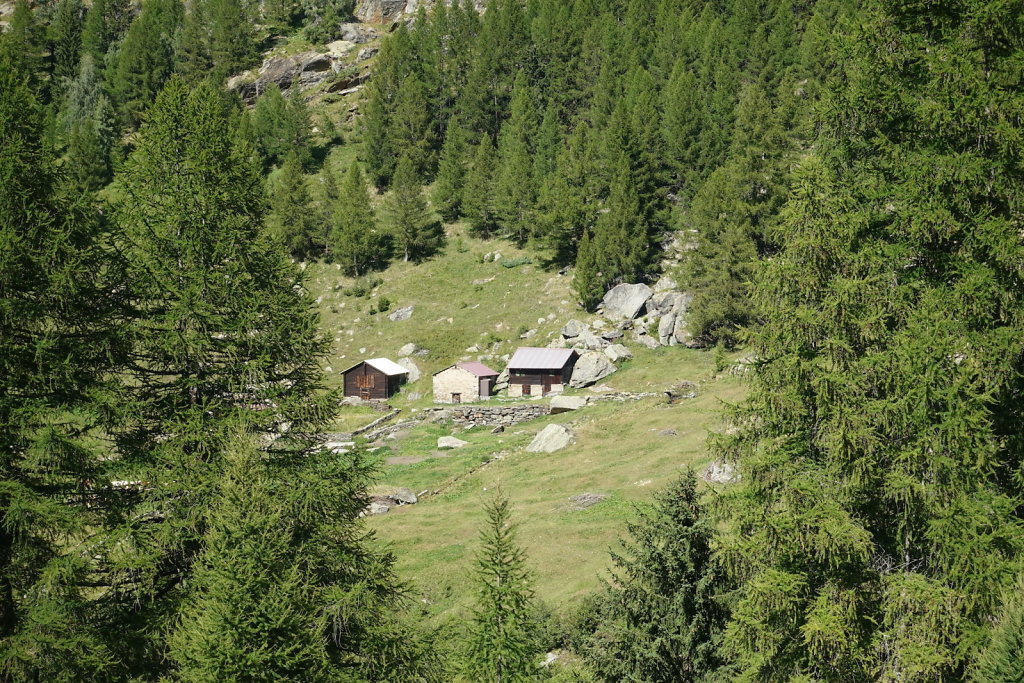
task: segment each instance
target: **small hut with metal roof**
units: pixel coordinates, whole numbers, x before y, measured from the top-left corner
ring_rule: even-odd
[[[561,392],[570,379],[579,355],[574,349],[541,348],[533,347],[519,347],[510,360],[508,366],[509,379],[508,396],[513,397],[544,395],[554,392]]]
[[[438,403],[454,403],[471,402],[491,397],[499,373],[478,362],[459,362],[438,372],[433,375],[433,391],[434,401]]]
[[[349,397],[357,397],[364,400],[387,399],[395,394],[408,377],[408,370],[400,365],[386,358],[376,358],[363,361],[343,371],[344,381],[344,396]]]

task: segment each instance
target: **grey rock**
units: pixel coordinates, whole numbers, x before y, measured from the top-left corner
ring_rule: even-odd
[[[421,372],[416,363],[410,358],[404,357],[398,359],[396,362],[408,371],[408,382],[412,383],[420,379],[421,375]]]
[[[661,315],[671,312],[675,309],[678,301],[686,296],[682,293],[673,291],[655,293],[651,298],[648,304],[648,309],[656,311]]]
[[[633,355],[631,351],[628,348],[621,344],[613,344],[604,349],[605,355],[613,362],[617,362],[632,359]]]
[[[422,394],[419,392],[410,392],[407,397],[409,401],[417,401],[422,398]]]
[[[526,452],[537,452],[550,453],[561,449],[573,442],[575,436],[572,431],[563,425],[555,424],[550,424],[540,431],[527,447]]]
[[[618,329],[614,329],[602,333],[600,336],[604,339],[610,341],[614,341],[623,338],[623,332]]]
[[[608,496],[601,494],[588,492],[572,496],[568,499],[573,503],[572,509],[577,510],[582,510],[597,504],[606,499]]]
[[[452,436],[445,436],[439,438],[437,442],[437,447],[440,449],[454,449],[463,447],[469,444],[467,442]]]
[[[587,401],[586,397],[576,396],[569,396],[559,395],[551,399],[550,406],[550,414],[556,414],[573,411],[583,408],[587,405]]]
[[[659,436],[665,437],[678,436],[678,431],[675,429],[664,429],[659,432]]]
[[[678,289],[678,285],[674,279],[667,275],[660,278],[655,284],[653,288],[654,292],[661,292],[669,290],[674,290]]]
[[[670,312],[662,317],[658,326],[658,334],[659,342],[663,345],[667,345],[675,341],[674,336],[675,324],[678,315],[674,312]]]
[[[609,345],[608,340],[595,335],[587,328],[576,338],[573,346],[580,347],[590,350],[600,350]]]
[[[275,83],[283,90],[288,90],[296,80],[301,90],[306,90],[320,84],[333,76],[340,69],[340,65],[331,54],[310,51],[285,57],[272,57],[265,60],[254,80],[251,76],[241,75],[233,77],[228,81],[228,88],[237,92],[244,101],[251,104],[271,83]]]
[[[418,501],[418,497],[411,489],[402,487],[396,490],[390,497],[401,504],[416,504]]]
[[[404,357],[411,356],[417,353],[419,347],[414,343],[411,342],[404,345],[399,349],[398,354],[399,357]]]
[[[645,284],[621,284],[613,288],[606,293],[602,301],[606,317],[614,319],[631,319],[636,318],[652,295],[652,289]]]
[[[497,393],[498,392],[507,389],[509,384],[509,370],[506,368],[499,373],[493,390]]]
[[[396,310],[388,315],[389,320],[396,322],[410,319],[414,310],[414,306],[410,305]]]
[[[377,31],[370,27],[354,23],[343,23],[340,27],[339,35],[340,39],[357,44],[365,43],[377,37]]]
[[[729,484],[737,482],[741,480],[741,476],[733,464],[719,460],[714,462],[702,473],[702,477],[708,482],[722,484]]]
[[[359,50],[357,54],[357,62],[362,62],[367,60],[379,53],[379,48],[375,47],[366,47]]]
[[[634,340],[639,344],[649,349],[655,349],[661,346],[660,341],[645,333],[642,334],[638,333],[634,335]]]
[[[581,322],[576,320],[571,320],[562,327],[561,332],[562,336],[569,339],[578,337],[585,332],[590,332],[588,326]]]
[[[603,352],[587,351],[580,356],[574,368],[570,382],[570,386],[576,388],[585,387],[595,383],[615,372],[616,367]]]
[[[407,9],[408,0],[360,0],[355,9],[355,15],[362,23],[384,23],[400,19]]]
[[[367,507],[365,511],[369,515],[378,515],[387,513],[391,507],[381,502],[373,501]]]
[[[535,329],[530,329],[520,336],[521,339],[529,339],[536,335],[537,330]]]

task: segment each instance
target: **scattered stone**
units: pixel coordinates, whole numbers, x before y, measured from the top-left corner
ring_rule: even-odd
[[[574,347],[584,348],[588,350],[600,350],[607,346],[609,342],[601,337],[596,336],[588,329],[582,332],[575,340]]]
[[[620,284],[608,291],[602,300],[605,316],[615,319],[631,319],[636,318],[652,295],[652,289],[645,284],[639,283],[637,284]]]
[[[509,384],[509,373],[507,367],[502,370],[496,380],[494,387],[494,392],[496,393],[507,389]]]
[[[540,452],[545,453],[551,453],[561,449],[573,442],[575,434],[565,426],[558,424],[550,424],[540,431],[527,447],[525,451],[536,453]]]
[[[665,437],[678,436],[678,430],[669,428],[671,429],[664,429],[659,432],[659,436]]]
[[[604,349],[605,355],[613,362],[617,362],[632,359],[633,355],[631,351],[628,348],[621,344],[613,344]]]
[[[491,430],[491,434],[496,434],[501,433],[505,431],[505,427],[503,425],[499,425],[495,427]]]
[[[674,332],[677,315],[674,311],[662,316],[658,326],[658,337],[660,344],[667,345],[675,341],[674,336]]]
[[[452,436],[443,436],[438,439],[437,444],[437,448],[442,449],[454,449],[463,447],[469,444],[465,441]]]
[[[561,332],[562,336],[569,339],[578,337],[584,332],[589,330],[585,324],[576,320],[571,320],[562,327]]]
[[[415,343],[409,342],[401,347],[398,352],[399,357],[411,356],[415,354],[419,351],[419,347]]]
[[[569,497],[569,499],[573,504],[571,509],[579,511],[590,507],[608,498],[607,495],[588,492]]]
[[[369,503],[365,511],[367,515],[378,515],[387,513],[391,507],[383,503],[374,501],[374,502]]]
[[[404,357],[398,359],[397,364],[408,370],[408,382],[416,382],[421,376],[421,372],[416,363],[410,358]]]
[[[589,388],[588,390],[593,393],[603,394],[616,391],[615,389],[606,384],[602,384]]]
[[[396,310],[388,315],[389,320],[396,322],[410,319],[414,310],[414,306],[410,305]]]
[[[634,340],[639,344],[649,349],[656,349],[661,345],[658,340],[645,333],[638,333],[634,335]]]
[[[396,490],[390,497],[400,504],[415,504],[419,501],[417,495],[410,489],[402,487]]]
[[[554,662],[558,661],[560,657],[558,653],[551,651],[546,654],[544,659],[540,662],[540,667],[547,668],[551,666]]]
[[[604,339],[610,341],[614,341],[619,339],[623,337],[623,331],[616,329],[603,332],[600,336]]]
[[[491,276],[493,277],[482,279],[476,279],[471,282],[475,286],[480,286],[488,283],[494,280],[496,276]]]
[[[719,460],[708,466],[701,476],[708,482],[720,484],[729,484],[737,482],[741,480],[741,476],[737,471],[733,464]]]
[[[530,329],[520,336],[521,339],[527,339],[531,338],[536,334],[537,330],[535,329]]]
[[[587,397],[558,395],[551,399],[550,406],[550,414],[557,414],[577,410],[587,406]]]
[[[406,10],[408,0],[363,0],[357,4],[354,11],[356,18],[365,23],[383,23],[398,20]]]
[[[366,47],[359,50],[357,54],[357,62],[362,62],[367,60],[379,53],[379,47]]]
[[[407,397],[409,401],[417,401],[422,398],[422,394],[419,392],[410,392]]]
[[[377,37],[377,33],[373,28],[354,23],[342,23],[340,27],[339,35],[341,40],[357,44],[365,43]]]
[[[576,388],[585,387],[594,384],[615,372],[617,368],[604,353],[595,351],[588,351],[583,353],[577,361],[571,377],[570,386]]]

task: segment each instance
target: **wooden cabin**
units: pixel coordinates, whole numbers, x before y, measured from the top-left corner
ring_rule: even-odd
[[[478,362],[460,362],[433,374],[433,391],[434,401],[438,403],[457,403],[477,401],[491,397],[499,373]]]
[[[343,371],[344,381],[344,396],[349,397],[357,397],[364,400],[386,400],[395,394],[408,377],[408,370],[387,358],[377,358],[363,361]]]
[[[508,396],[515,397],[544,395],[554,392],[561,392],[570,379],[579,355],[574,349],[519,347],[508,364],[509,381]]]

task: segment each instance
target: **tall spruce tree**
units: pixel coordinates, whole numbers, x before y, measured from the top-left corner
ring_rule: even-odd
[[[113,284],[105,281],[107,255],[99,249],[99,222],[80,194],[69,189],[55,170],[51,153],[41,142],[42,111],[18,62],[0,49],[0,653],[0,678],[7,680],[88,680],[113,675],[111,657],[100,635],[85,585],[93,580],[89,533],[103,521],[102,492],[108,474],[99,448],[104,376],[118,355],[111,314]]]
[[[115,433],[117,446],[134,479],[147,482],[126,499],[108,548],[132,550],[111,552],[103,558],[115,585],[106,598],[123,623],[124,645],[135,652],[133,666],[151,672],[163,670],[163,645],[203,545],[225,448],[242,419],[247,430],[264,438],[267,457],[287,461],[317,446],[319,429],[333,413],[334,398],[321,389],[321,360],[330,343],[318,330],[318,319],[302,289],[299,272],[263,230],[264,196],[259,172],[247,149],[234,142],[231,121],[219,93],[206,82],[192,88],[175,76],[158,95],[119,181],[124,195],[115,212],[122,234],[133,313],[125,325],[133,347],[120,423]]]
[[[285,248],[296,259],[302,260],[318,255],[323,249],[323,245],[317,234],[316,217],[312,210],[312,202],[300,159],[294,151],[289,151],[283,163],[270,180],[269,195],[270,212],[267,218],[268,230]]]
[[[498,147],[498,162],[492,192],[495,211],[501,226],[508,235],[520,245],[524,244],[530,235],[532,224],[531,217],[536,195],[532,174],[533,155],[532,151],[538,125],[536,107],[524,72],[520,71],[516,78],[512,94],[510,119],[502,126]]]
[[[108,66],[113,69],[108,76],[108,85],[124,124],[132,126],[139,124],[143,111],[148,108],[172,72],[174,64],[174,39],[183,17],[181,0],[153,0],[146,3],[141,12],[131,24],[117,53],[116,63]]]
[[[1019,683],[1024,680],[1024,592],[1024,580],[1018,578],[1017,582],[1006,592],[998,620],[991,632],[991,640],[981,653],[974,668],[971,680],[977,683]]]
[[[721,665],[720,642],[727,615],[719,600],[728,587],[724,582],[724,574],[712,555],[715,532],[712,518],[701,503],[695,474],[688,469],[656,497],[653,507],[627,526],[632,539],[624,544],[624,552],[612,554],[616,577],[608,590],[608,607],[603,615],[607,621],[599,626],[593,645],[585,653],[600,680],[634,680],[655,683],[681,683],[711,680]]]
[[[496,220],[493,202],[493,185],[495,173],[495,159],[494,148],[489,136],[484,135],[475,152],[472,165],[467,172],[462,197],[462,212],[468,221],[472,230],[480,235],[489,236],[496,226]]]
[[[487,522],[481,532],[481,545],[476,562],[477,600],[469,633],[465,674],[468,680],[501,683],[535,680],[537,676],[537,660],[539,653],[535,651],[534,625],[531,618],[533,591],[529,572],[526,567],[525,555],[516,541],[516,527],[511,520],[511,503],[500,491],[485,507]]]
[[[49,24],[49,48],[52,58],[53,76],[58,87],[63,87],[78,75],[80,55],[82,50],[82,32],[85,10],[80,0],[60,0],[56,6]]]
[[[436,222],[431,220],[426,201],[422,192],[421,180],[416,173],[414,163],[408,155],[403,155],[396,168],[391,193],[387,199],[387,209],[392,232],[396,246],[402,252],[404,261],[417,260],[429,255],[438,248],[439,238]]]
[[[357,161],[353,161],[346,174],[339,191],[339,195],[334,207],[328,242],[329,252],[348,274],[358,277],[374,267],[382,265],[386,260],[386,243],[382,234],[378,232],[377,222],[362,172]]]
[[[453,222],[461,216],[463,190],[466,176],[465,159],[467,152],[466,135],[463,129],[456,123],[449,125],[440,157],[437,176],[432,196],[433,205],[445,222]]]
[[[763,267],[754,298],[765,320],[752,349],[759,360],[749,400],[733,416],[739,431],[722,440],[720,454],[739,460],[744,483],[727,493],[731,515],[722,558],[742,582],[726,637],[727,648],[750,680],[961,681],[984,644],[1001,592],[1013,581],[1024,546],[1018,502],[1021,494],[1020,360],[1024,347],[1020,223],[1023,176],[1015,153],[1020,141],[1024,36],[1017,7],[970,1],[918,7],[868,2],[846,51],[844,74],[822,111],[815,155],[804,161],[776,235],[783,249]]]

